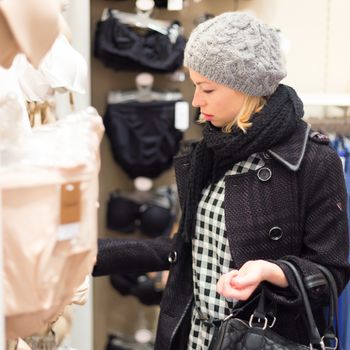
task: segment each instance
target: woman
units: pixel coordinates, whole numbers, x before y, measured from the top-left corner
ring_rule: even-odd
[[[278,83],[286,76],[277,33],[248,14],[230,11],[200,24],[192,33],[185,49],[185,62],[195,87],[193,106],[201,109],[201,120],[205,123],[202,141],[188,145],[175,160],[176,177],[182,213],[179,231],[172,241],[155,240],[133,241],[107,239],[99,241],[99,254],[93,275],[104,275],[123,270],[143,272],[170,269],[169,279],[162,299],[155,350],[208,349],[214,332],[212,320],[225,318],[238,300],[246,300],[263,285],[268,296],[276,305],[276,323],[273,329],[283,336],[298,342],[308,343],[305,324],[300,314],[301,299],[294,279],[288,269],[279,259],[289,260],[295,264],[303,275],[317,321],[322,328],[323,321],[321,307],[328,299],[328,289],[322,275],[313,262],[322,264],[330,269],[335,276],[339,294],[349,279],[346,195],[341,161],[324,136],[310,131],[309,125],[302,121],[303,105],[296,92],[290,87]],[[249,319],[251,308],[241,317]]]

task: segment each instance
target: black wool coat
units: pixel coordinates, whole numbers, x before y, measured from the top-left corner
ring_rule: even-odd
[[[343,290],[350,277],[350,268],[348,262],[349,241],[346,202],[346,192],[342,164],[337,154],[320,134],[311,133],[310,126],[302,122],[290,138],[263,153],[265,166],[258,171],[251,171],[238,175],[226,176],[225,181],[225,221],[230,251],[235,267],[239,268],[248,260],[264,259],[278,264],[284,272],[290,285],[284,289],[266,283],[267,294],[277,305],[275,331],[292,340],[308,344],[305,321],[301,315],[301,298],[294,279],[287,267],[277,260],[281,258],[294,262],[303,275],[317,323],[322,328],[324,323],[321,306],[328,302],[328,289],[323,276],[313,262],[322,264],[330,269],[335,278],[339,293]],[[100,239],[97,262],[92,275],[97,276],[120,272],[144,272],[170,269],[169,279],[161,301],[155,350],[185,350],[190,328],[190,319],[193,301],[192,266],[192,248],[190,243],[186,243],[180,235],[176,235],[172,240],[161,238],[144,240]],[[184,153],[175,158],[175,170],[180,202],[182,206],[187,188],[188,173],[191,166],[190,157],[194,144]],[[249,319],[252,310],[248,310],[242,317]]]

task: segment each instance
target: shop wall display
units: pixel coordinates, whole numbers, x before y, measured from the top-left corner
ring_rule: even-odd
[[[179,20],[184,28],[183,36],[188,37],[196,22],[206,14],[216,15],[226,11],[242,10],[251,12],[270,25],[280,30],[283,37],[288,74],[283,83],[293,86],[302,93],[328,93],[343,94],[350,93],[350,74],[347,74],[350,57],[350,47],[345,44],[350,34],[350,29],[346,24],[346,15],[350,10],[350,3],[345,0],[312,0],[308,1],[274,0],[186,0],[181,11],[169,11],[158,2],[152,13],[151,18],[166,20]],[[103,350],[109,333],[119,332],[131,338],[140,327],[155,331],[158,310],[157,306],[144,306],[133,296],[122,296],[115,291],[107,278],[96,278],[94,282],[94,350]],[[102,143],[102,165],[100,177],[100,193],[99,232],[100,237],[126,237],[121,233],[117,233],[107,229],[105,222],[109,193],[117,188],[129,191],[135,190],[133,181],[113,159],[108,139],[105,137]],[[91,58],[91,80],[92,102],[102,116],[105,112],[109,91],[114,90],[135,90],[135,78],[139,72],[123,70],[118,71],[106,66],[96,57]],[[135,0],[115,1],[92,0],[91,5],[91,45],[93,49],[96,26],[105,8],[111,8],[135,14]],[[154,77],[154,89],[162,90],[167,89],[180,91],[186,101],[191,103],[193,86],[187,75],[184,82],[174,81],[170,74],[152,73]],[[200,137],[201,127],[194,122],[197,111],[190,106],[189,114],[190,128],[184,132],[183,139]],[[154,179],[154,187],[171,184],[174,180],[173,168],[170,168]],[[306,114],[322,116],[326,113],[324,107],[305,106]],[[134,237],[144,237],[138,231]],[[335,114],[340,111],[335,108]]]

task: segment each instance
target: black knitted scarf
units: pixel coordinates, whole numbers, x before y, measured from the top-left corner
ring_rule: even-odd
[[[252,126],[245,133],[235,126],[230,133],[224,133],[221,129],[214,126],[210,123],[206,123],[203,132],[203,138],[196,146],[191,155],[191,169],[189,175],[189,183],[182,216],[179,229],[182,235],[188,243],[193,236],[194,232],[197,208],[201,195],[201,191],[210,184],[215,184],[236,163],[246,159],[252,154],[265,151],[284,140],[285,140],[292,134],[303,115],[303,104],[292,87],[280,84],[275,92],[270,96],[262,110],[251,117]]]

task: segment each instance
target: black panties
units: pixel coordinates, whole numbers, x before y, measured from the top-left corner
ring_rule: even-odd
[[[113,156],[115,160],[132,179],[140,176],[152,178],[158,177],[163,171],[168,169],[172,166],[173,158],[179,150],[179,145],[182,138],[182,133],[174,127],[175,109],[175,101],[162,101],[142,102],[134,101],[125,103],[108,104],[104,118],[104,122],[107,136],[109,137]]]

